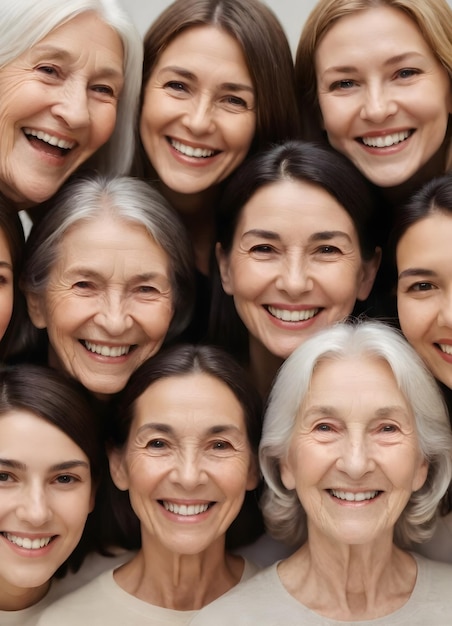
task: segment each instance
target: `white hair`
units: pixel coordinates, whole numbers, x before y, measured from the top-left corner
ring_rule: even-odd
[[[83,13],[89,11],[97,13],[102,20],[117,32],[122,42],[124,51],[124,85],[118,105],[116,127],[110,139],[87,161],[87,165],[101,172],[116,175],[129,173],[134,150],[134,127],[141,82],[143,52],[141,38],[133,23],[116,0],[0,0],[0,69],[14,60],[35,44],[47,36],[51,31]]]
[[[418,355],[398,331],[380,322],[360,320],[355,323],[342,323],[320,331],[295,350],[282,366],[271,392],[264,420],[260,452],[261,469],[267,485],[262,504],[264,517],[268,530],[273,536],[295,545],[307,539],[306,516],[295,490],[287,490],[281,481],[280,462],[287,456],[297,413],[307,392],[317,364],[327,359],[339,360],[351,357],[364,358],[369,356],[383,360],[389,365],[399,388],[412,408],[420,449],[429,466],[427,479],[423,487],[412,494],[395,527],[395,541],[401,545],[427,540],[433,533],[438,505],[449,486],[452,476],[452,436],[446,405],[437,383]]]

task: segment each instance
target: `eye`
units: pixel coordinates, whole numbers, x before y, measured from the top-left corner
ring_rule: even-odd
[[[9,473],[5,472],[0,472],[0,482],[6,482],[10,480],[11,480],[11,476]]]
[[[188,92],[188,89],[184,82],[177,81],[168,81],[164,86],[165,88],[174,92],[183,94]]]
[[[138,287],[139,294],[140,293],[150,295],[158,295],[160,292],[157,288],[151,285],[142,285]]]
[[[258,244],[256,245],[255,245],[250,248],[250,252],[253,253],[260,255],[266,255],[270,254],[275,251],[274,247],[268,244]]]
[[[58,77],[59,73],[57,69],[53,66],[48,65],[38,66],[37,69],[38,71],[48,76],[54,77]]]
[[[322,245],[324,246],[320,246],[317,250],[320,254],[328,255],[341,253],[341,251],[338,247],[330,245]]]
[[[63,474],[64,475],[60,475],[55,478],[55,482],[59,484],[65,484],[63,485],[69,484],[76,483],[74,482],[79,482],[79,479],[71,475]]]
[[[232,446],[229,442],[221,440],[217,440],[212,443],[212,448],[215,450],[228,450],[232,448]]]
[[[431,283],[429,282],[416,282],[418,283],[414,283],[409,287],[408,291],[419,292],[423,292],[433,290],[437,288]]]
[[[149,441],[146,445],[147,448],[158,450],[166,448],[166,443],[164,440],[160,439],[154,439]]]
[[[94,286],[91,283],[87,281],[77,281],[73,286],[74,288],[82,290],[86,290]]]
[[[332,432],[333,429],[332,428],[329,424],[325,423],[321,423],[317,425],[316,424],[315,430],[319,431],[317,432],[325,433]]]
[[[115,95],[114,89],[111,86],[107,85],[94,85],[91,89],[96,92],[105,95],[112,97]]]
[[[419,70],[412,68],[403,68],[397,72],[397,77],[404,79],[409,78],[413,76],[417,75],[421,72]]]
[[[354,80],[348,79],[341,79],[341,80],[333,82],[330,86],[330,91],[341,90],[348,90],[356,86],[357,84]]]
[[[398,431],[399,430],[397,426],[393,424],[383,424],[380,428],[380,432],[389,433],[394,433]]]
[[[247,103],[244,99],[238,96],[229,95],[222,98],[220,102],[226,109],[232,112],[242,111],[245,110],[249,110],[250,108]]]

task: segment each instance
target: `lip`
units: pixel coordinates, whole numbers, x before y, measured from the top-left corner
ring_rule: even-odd
[[[28,147],[32,150],[34,155],[47,166],[53,168],[70,168],[74,161],[77,157],[79,144],[75,143],[71,149],[63,149],[40,140],[34,136],[29,136],[24,132],[24,128],[38,130],[34,127],[30,126],[22,127],[22,137]],[[62,141],[68,141],[73,143],[73,140],[54,132],[48,134]],[[47,133],[44,129],[42,132]]]
[[[163,498],[158,500],[158,502],[166,517],[175,521],[182,521],[186,523],[193,523],[205,520],[211,510],[216,503],[215,501],[205,500],[179,500],[170,498],[170,499]]]
[[[57,141],[62,143],[64,145],[56,145],[52,143],[49,145],[70,151],[77,147],[78,143],[72,138],[55,131],[38,128],[31,126],[23,126],[22,130],[24,134],[27,138],[31,137],[35,137],[36,139],[43,140],[44,144],[48,142],[41,136],[48,136]]]
[[[205,144],[196,144],[192,142],[178,139],[174,137],[166,136],[165,138],[170,151],[174,158],[181,163],[196,167],[202,167],[210,164],[223,152]],[[199,154],[186,154],[179,149],[183,145],[190,150],[199,152]],[[203,153],[211,153],[209,154],[201,154]]]
[[[79,339],[78,342],[83,348],[85,353],[87,353],[91,358],[105,362],[114,363],[121,363],[127,360],[133,352],[137,349],[138,345],[136,344],[103,342],[86,339]],[[91,348],[89,348],[87,344],[90,344]],[[98,351],[103,349],[103,353]]]
[[[46,533],[35,534],[31,533],[25,533],[5,531],[0,531],[0,537],[9,548],[15,553],[21,556],[24,556],[28,558],[38,558],[46,555],[53,549],[55,541],[59,536],[57,535]],[[33,541],[41,539],[51,539],[48,543],[42,547],[31,549],[31,547],[26,547],[20,546],[12,541],[7,535],[13,536],[24,540],[27,539]]]
[[[448,363],[452,363],[452,341],[449,339],[440,339],[432,344],[439,355],[444,361]],[[449,348],[451,354],[449,354],[442,349],[441,346]]]
[[[362,135],[355,138],[356,142],[365,150],[373,154],[383,154],[388,155],[405,149],[416,130],[412,128],[404,128],[402,129],[388,129],[377,131],[369,131]],[[368,145],[372,139],[376,140],[372,142],[378,145]],[[385,140],[390,143],[386,146]],[[366,143],[364,139],[370,140]]]
[[[319,314],[323,311],[322,307],[311,305],[299,305],[273,304],[264,304],[263,307],[269,318],[274,324],[284,328],[294,329],[301,328],[305,328],[315,322]]]
[[[342,506],[362,506],[369,505],[379,499],[383,491],[376,489],[358,489],[336,488],[328,488],[326,490],[330,498],[336,503]]]

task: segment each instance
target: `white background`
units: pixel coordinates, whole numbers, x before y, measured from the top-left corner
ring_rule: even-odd
[[[265,0],[265,3],[272,9],[279,19],[285,30],[289,40],[293,52],[295,52],[303,23],[310,12],[315,5],[317,0]],[[122,4],[134,20],[141,34],[144,34],[150,25],[162,10],[171,4],[172,0],[121,0]],[[452,0],[447,1],[452,7]]]

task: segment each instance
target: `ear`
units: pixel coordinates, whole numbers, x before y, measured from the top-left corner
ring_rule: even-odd
[[[289,462],[287,458],[280,461],[280,470],[281,480],[284,486],[288,490],[293,490],[296,488],[296,484],[295,477],[293,473]]]
[[[35,327],[39,329],[43,329],[47,327],[47,322],[45,312],[45,308],[42,296],[34,293],[26,293],[25,295],[27,303],[27,307],[30,319]]]
[[[126,470],[123,455],[124,455],[124,451],[115,447],[111,447],[107,452],[109,461],[110,473],[113,481],[117,488],[125,492],[129,487],[128,474]]]
[[[429,465],[427,459],[423,458],[419,464],[414,477],[413,482],[412,489],[413,487],[413,492],[417,491],[422,488],[426,481],[428,475]]]
[[[229,257],[225,252],[218,241],[215,246],[215,252],[221,278],[223,288],[226,294],[233,295],[231,286]]]
[[[363,261],[363,272],[357,295],[357,299],[363,301],[368,297],[372,289],[379,267],[381,262],[382,252],[381,248],[377,247],[373,256],[372,259]]]

